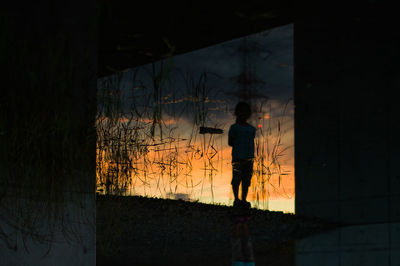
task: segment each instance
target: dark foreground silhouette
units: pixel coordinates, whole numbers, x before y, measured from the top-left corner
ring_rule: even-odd
[[[186,201],[139,197],[113,197],[97,196],[96,201],[96,260],[98,266],[147,265],[196,265],[219,266],[232,264],[232,234],[234,230],[234,224],[232,220],[232,207],[207,204]],[[335,225],[316,219],[275,212],[266,211],[250,208],[251,219],[248,223],[249,231],[254,250],[255,265],[294,265],[294,240],[309,235],[328,230],[335,227]]]

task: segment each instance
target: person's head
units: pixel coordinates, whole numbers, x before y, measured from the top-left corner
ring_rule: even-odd
[[[234,113],[238,121],[242,121],[243,122],[247,121],[247,119],[249,119],[251,115],[251,108],[249,104],[245,102],[240,102],[236,105]]]

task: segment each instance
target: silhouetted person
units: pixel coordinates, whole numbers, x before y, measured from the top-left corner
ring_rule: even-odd
[[[243,102],[239,102],[236,106],[234,113],[236,117],[236,123],[230,126],[228,137],[228,143],[232,148],[232,157],[233,175],[231,184],[232,184],[233,193],[235,198],[234,202],[234,206],[245,206],[250,207],[250,203],[246,201],[249,186],[250,186],[253,170],[254,148],[254,141],[256,129],[246,121],[251,117],[251,109],[248,103]],[[240,201],[239,197],[239,186],[242,182],[242,196]]]

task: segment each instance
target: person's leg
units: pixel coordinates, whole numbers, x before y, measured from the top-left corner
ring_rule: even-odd
[[[234,194],[235,201],[239,200],[239,185],[234,183],[232,185],[233,194]]]
[[[253,170],[253,162],[254,161],[250,160],[244,163],[241,170],[242,176],[242,198],[241,198],[243,202],[246,202],[246,200],[248,192],[249,187],[251,183],[252,174]]]
[[[246,201],[247,196],[248,192],[248,190],[249,186],[246,184],[242,183],[242,198],[241,196],[242,201]]]
[[[239,164],[235,162],[235,163],[232,164],[233,171],[232,176],[232,182],[231,182],[233,194],[234,194],[235,201],[239,201],[239,195],[240,177],[240,171]]]

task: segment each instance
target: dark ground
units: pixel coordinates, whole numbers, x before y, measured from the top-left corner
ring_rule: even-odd
[[[138,197],[119,197],[107,198],[103,196],[97,196],[97,227],[96,231],[97,266],[148,265],[201,265],[214,266],[231,265],[231,239],[233,224],[230,217],[231,207],[173,200]],[[252,209],[252,219],[248,224],[250,235],[253,245],[256,265],[294,265],[294,240],[337,227],[333,224],[314,218],[300,217],[295,215]]]

